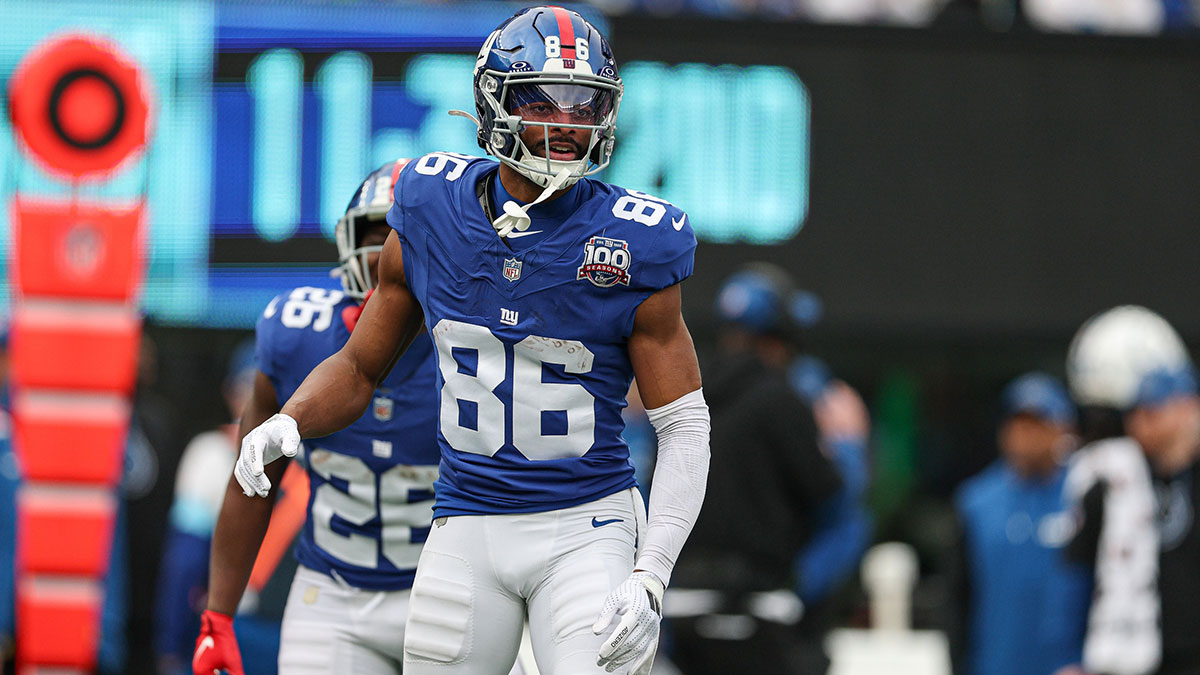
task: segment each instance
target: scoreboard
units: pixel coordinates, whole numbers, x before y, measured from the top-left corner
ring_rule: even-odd
[[[440,150],[480,155],[470,123],[446,114],[449,109],[474,110],[470,79],[475,53],[487,34],[517,7],[509,4],[402,5],[251,2],[107,3],[8,0],[0,24],[0,77],[6,83],[20,57],[45,38],[66,31],[88,30],[118,42],[144,68],[154,92],[156,129],[150,152],[103,183],[70,185],[44,174],[18,152],[6,121],[0,121],[0,185],[7,201],[18,188],[23,194],[100,196],[112,200],[148,198],[150,261],[141,305],[158,322],[181,325],[249,327],[272,296],[290,286],[324,282],[336,260],[331,229],[365,173],[388,160]],[[702,241],[775,245],[792,239],[804,224],[808,207],[809,96],[793,69],[771,64],[721,65],[691,61],[621,60],[621,35],[612,35],[625,86],[616,152],[602,179],[659,196],[685,207]],[[6,302],[10,236],[0,240],[1,294]],[[603,30],[610,28],[603,16],[584,6],[580,11]],[[0,217],[7,232],[7,208]]]

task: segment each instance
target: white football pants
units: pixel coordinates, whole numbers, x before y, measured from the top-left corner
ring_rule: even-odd
[[[410,591],[373,591],[358,589],[339,583],[326,575],[299,565],[293,581],[283,617],[279,658],[279,675],[332,675],[337,674],[398,675],[403,658],[402,651]]]
[[[505,675],[515,660],[524,622],[527,616],[535,660],[541,675],[576,675],[606,672],[595,664],[604,635],[594,635],[591,629],[609,592],[631,574],[639,534],[645,531],[645,510],[640,494],[632,488],[583,505],[540,513],[437,518],[421,554],[409,609],[404,658],[404,675]]]

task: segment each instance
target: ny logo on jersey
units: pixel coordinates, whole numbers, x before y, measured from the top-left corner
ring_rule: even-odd
[[[500,311],[501,312],[500,323],[511,326],[515,326],[518,322],[518,313],[516,310],[512,310],[505,308],[501,308]]]
[[[372,439],[372,454],[377,457],[384,458],[391,458],[393,450],[393,445],[391,441],[375,439]]]
[[[504,260],[503,271],[503,275],[505,279],[511,282],[517,281],[521,277],[522,261],[512,258]]]
[[[631,277],[628,271],[631,264],[631,258],[627,242],[594,235],[585,245],[584,263],[578,268],[577,280],[586,278],[597,287],[611,287],[618,283],[628,286]]]

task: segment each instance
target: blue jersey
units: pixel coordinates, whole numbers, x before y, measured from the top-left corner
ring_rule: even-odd
[[[432,516],[432,487],[437,471],[435,372],[430,339],[420,334],[376,391],[370,409],[354,424],[329,436],[304,440],[303,458],[311,486],[307,520],[296,547],[298,562],[316,571],[339,576],[354,587],[375,590],[410,588],[421,547],[427,536]],[[345,344],[350,334],[342,312],[355,309],[357,302],[337,290],[302,287],[273,299],[257,323],[256,356],[259,369],[272,380],[280,405],[290,398],[310,371]]]
[[[532,246],[515,252],[498,237],[478,197],[479,182],[497,170],[497,162],[448,153],[435,153],[408,164],[395,185],[395,202],[387,217],[402,242],[407,282],[424,311],[425,321],[434,340],[438,366],[440,473],[436,488],[436,516],[548,511],[594,500],[636,485],[628,449],[622,438],[624,401],[633,375],[627,348],[638,306],[653,293],[681,281],[692,273],[695,237],[682,210],[654,197],[583,178],[563,198],[579,204]]]
[[[970,609],[966,673],[973,675],[1005,675],[1012,673],[1051,675],[1064,666],[1080,663],[1091,594],[1090,580],[1086,570],[1068,561],[1062,549],[1074,531],[1074,521],[1064,490],[1066,471],[1062,466],[1046,479],[1024,479],[1005,462],[999,461],[963,484],[956,496],[956,505],[962,521],[969,574]]]

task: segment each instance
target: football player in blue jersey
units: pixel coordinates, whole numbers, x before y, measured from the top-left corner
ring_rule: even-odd
[[[311,485],[307,519],[296,546],[298,567],[283,618],[278,671],[284,675],[348,673],[394,674],[400,671],[407,604],[421,546],[429,532],[437,467],[435,366],[430,339],[421,335],[367,395],[370,411],[338,431],[309,435],[302,458]],[[392,203],[392,186],[407,159],[380,167],[365,180],[335,230],[340,262],[341,289],[301,287],[274,298],[256,324],[256,373],[252,396],[241,418],[241,435],[277,413],[311,369],[343,346],[353,333],[365,300],[375,286],[379,256],[390,229],[383,217]],[[271,513],[271,500],[248,499],[231,479],[214,533],[208,603],[192,664],[195,675],[211,675],[218,669],[241,675],[241,665],[231,619],[243,595]],[[267,468],[272,481],[279,481],[285,462]]]
[[[397,180],[375,293],[347,345],[315,369],[276,415],[246,436],[234,474],[247,494],[269,495],[265,464],[298,451],[301,438],[323,437],[355,421],[370,404],[376,384],[426,323],[436,352],[441,460],[432,530],[420,558],[405,634],[405,673],[503,674],[513,660],[526,616],[537,666],[546,675],[615,672],[648,673],[657,644],[662,593],[703,501],[708,464],[709,419],[693,344],[681,314],[680,283],[692,273],[695,238],[684,212],[661,199],[587,178],[609,163],[622,84],[609,45],[600,33],[577,13],[554,6],[522,10],[490,34],[478,56],[474,76],[479,143],[499,161],[435,152],[409,164]],[[621,431],[625,396],[634,375],[658,437],[658,455],[648,509],[642,505]]]

